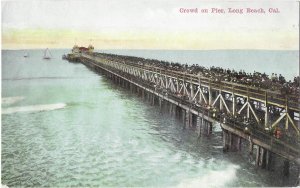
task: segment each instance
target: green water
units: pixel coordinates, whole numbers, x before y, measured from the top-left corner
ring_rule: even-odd
[[[2,51],[2,165],[2,184],[10,186],[55,186],[60,187],[71,186],[75,187],[82,186],[127,186],[182,187],[191,186],[195,187],[252,186],[279,186],[293,183],[295,179],[282,180],[280,173],[270,172],[258,169],[248,161],[246,152],[232,153],[223,153],[221,131],[216,125],[212,137],[202,137],[198,142],[196,133],[190,130],[183,130],[180,122],[166,113],[161,113],[159,109],[126,90],[112,84],[110,80],[90,70],[81,64],[72,64],[60,59],[65,50],[52,51],[54,58],[50,60],[42,60],[42,50],[29,51],[30,58],[23,58],[23,51]],[[24,107],[22,112],[16,107]],[[3,113],[10,109],[8,114]]]

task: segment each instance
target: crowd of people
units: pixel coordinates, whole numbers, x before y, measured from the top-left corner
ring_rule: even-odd
[[[266,73],[262,73],[255,71],[252,73],[247,73],[243,70],[237,71],[213,66],[209,68],[204,67],[197,64],[190,65],[157,60],[153,59],[147,59],[139,57],[127,56],[123,56],[112,54],[105,54],[105,56],[113,60],[118,59],[119,62],[130,63],[134,63],[145,66],[152,67],[158,67],[167,70],[179,71],[184,73],[189,74],[199,75],[204,77],[209,78],[216,82],[223,81],[232,82],[252,86],[265,89],[275,90],[279,90],[283,94],[300,94],[300,77],[298,76],[293,79],[288,81],[280,74],[272,73],[272,75],[267,75]]]

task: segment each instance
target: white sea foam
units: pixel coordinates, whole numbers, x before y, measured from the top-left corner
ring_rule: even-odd
[[[18,96],[14,97],[8,97],[2,98],[1,102],[3,103],[1,104],[13,104],[24,99],[24,97],[22,96]]]
[[[224,147],[222,146],[211,146],[215,149],[222,149]]]
[[[239,167],[235,165],[231,165],[226,168],[227,169],[221,170],[210,170],[202,176],[196,179],[186,179],[181,182],[177,187],[179,188],[200,187],[222,187],[226,186],[227,183],[232,182],[235,178],[236,180],[236,171],[238,168]]]
[[[31,112],[46,111],[60,109],[65,107],[67,105],[63,103],[57,103],[55,104],[38,105],[28,106],[15,107],[3,108],[2,110],[2,114],[9,114],[21,112]]]

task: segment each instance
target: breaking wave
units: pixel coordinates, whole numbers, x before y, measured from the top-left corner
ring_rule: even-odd
[[[239,167],[235,165],[231,165],[226,168],[227,169],[221,170],[208,170],[208,172],[203,175],[203,176],[196,179],[186,179],[182,181],[178,186],[177,184],[177,188],[197,187],[225,187],[227,183],[232,183],[236,177],[236,172]]]
[[[61,109],[63,108],[67,105],[63,103],[57,103],[55,104],[38,105],[28,106],[15,107],[3,108],[2,110],[2,114],[9,114],[21,112],[31,112],[48,111],[52,110]]]
[[[3,103],[1,104],[13,104],[24,99],[24,97],[22,96],[18,96],[14,97],[8,97],[2,98],[1,102]]]
[[[7,78],[3,78],[2,80],[12,81],[17,80],[29,80],[44,79],[78,79],[78,77],[65,77],[62,76],[58,77],[23,77]]]

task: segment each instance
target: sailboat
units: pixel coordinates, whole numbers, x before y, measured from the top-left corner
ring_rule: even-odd
[[[30,56],[29,55],[28,52],[24,52],[24,55],[22,55],[26,58]]]
[[[44,51],[44,54],[43,59],[51,59],[52,55],[48,48]]]

